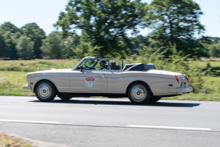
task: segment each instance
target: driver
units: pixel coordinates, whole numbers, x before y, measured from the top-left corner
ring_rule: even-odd
[[[99,62],[100,66],[98,69],[98,70],[102,70],[105,69],[106,61],[107,60],[102,60]]]

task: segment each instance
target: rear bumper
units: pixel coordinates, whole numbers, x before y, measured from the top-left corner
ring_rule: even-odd
[[[171,93],[182,94],[191,92],[193,89],[192,87],[186,87],[182,88],[170,88],[167,90]]]
[[[30,90],[32,90],[32,87],[28,85],[23,85],[23,89]]]

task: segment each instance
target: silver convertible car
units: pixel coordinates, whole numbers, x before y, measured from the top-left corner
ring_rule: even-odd
[[[76,65],[71,69],[55,69],[40,71],[32,72],[27,74],[26,79],[28,84],[23,86],[23,89],[28,89],[35,93],[37,98],[41,101],[45,102],[52,101],[57,95],[63,100],[68,100],[73,97],[101,96],[110,97],[129,97],[130,101],[135,104],[142,104],[150,102],[155,102],[161,99],[161,97],[165,97],[176,96],[191,92],[193,88],[188,86],[189,82],[189,79],[187,75],[179,73],[160,70],[157,70],[154,64],[147,64],[139,63],[131,64],[130,61],[126,60],[109,59],[96,57],[85,57]]]

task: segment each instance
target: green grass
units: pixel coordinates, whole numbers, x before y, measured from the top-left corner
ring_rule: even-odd
[[[27,84],[26,80],[26,76],[27,72],[21,72],[5,71],[4,72],[0,71],[0,95],[7,95],[24,96],[33,96],[34,94],[29,90],[23,90],[23,85],[25,85]]]
[[[12,60],[4,61],[0,60],[0,95],[6,95],[25,96],[34,96],[34,92],[33,94],[30,90],[23,90],[23,85],[27,85],[26,79],[26,75],[28,72],[37,71],[37,69],[41,70],[45,70],[53,68],[57,69],[70,68],[74,67],[79,61],[76,59],[72,60]]]
[[[208,62],[212,67],[220,67],[220,61],[190,61],[188,62],[192,65],[197,65],[199,67],[203,68],[207,67]]]
[[[45,60],[38,59],[34,60],[0,60],[0,66],[11,65],[32,65],[37,63],[44,64],[46,63],[47,65],[48,61],[51,66],[50,62],[51,63],[55,63],[53,64],[59,65],[66,64],[64,65],[72,66],[79,62],[80,61],[76,59],[70,60]]]
[[[220,93],[207,93],[209,94],[203,93],[189,93],[191,94],[186,94],[179,96],[171,97],[169,97],[161,98],[165,100],[165,99],[176,100],[187,100],[202,101],[220,101]]]
[[[59,69],[66,68],[70,68],[75,67],[73,66],[79,62],[79,61],[75,59],[73,60],[18,60],[0,61],[0,71],[13,71],[26,72],[37,71],[38,69],[41,70],[45,70],[53,68]]]
[[[0,60],[0,95],[6,95],[27,96],[34,96],[34,92],[33,94],[30,90],[23,90],[23,85],[26,85],[26,74],[31,71],[36,71],[39,66],[39,70],[49,69],[54,68],[58,69],[65,68],[71,68],[80,61],[73,59],[75,60],[18,60],[16,61],[12,60],[6,61],[2,61]],[[217,74],[209,74],[204,77],[204,84],[199,93],[183,94],[185,95],[180,96],[165,98],[163,99],[168,99],[189,100],[200,100],[219,101],[220,99],[220,76]],[[220,61],[189,61],[189,64],[193,65],[197,65],[202,68],[206,68],[208,62],[209,64],[210,62],[211,67],[216,68],[220,68]],[[7,70],[11,68],[13,69],[13,67],[21,69],[22,70],[15,71],[17,70],[13,70],[7,71]],[[7,67],[9,68],[2,71],[1,72],[2,67]]]

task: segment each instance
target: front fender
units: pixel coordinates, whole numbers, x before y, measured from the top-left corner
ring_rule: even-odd
[[[47,78],[39,79],[41,78],[34,80],[33,84],[32,89],[31,89],[34,94],[35,92],[35,88],[38,82],[39,83],[41,81],[48,81],[52,83],[56,88],[59,93],[59,89],[56,84],[53,80],[49,78]]]

